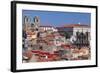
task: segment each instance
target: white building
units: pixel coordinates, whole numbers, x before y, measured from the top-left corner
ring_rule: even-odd
[[[57,32],[58,30],[52,26],[40,26],[40,30],[43,31],[50,31]]]
[[[76,35],[76,32],[80,32],[81,34],[81,32],[85,33],[88,32],[90,36],[91,28],[90,30],[90,26],[84,25],[80,25],[78,26],[74,26],[73,29],[73,35]]]
[[[91,29],[89,25],[85,25],[77,24],[69,24],[71,25],[66,25],[62,27],[58,27],[58,29],[57,27],[58,31],[62,33],[63,32],[65,32],[69,35],[67,36],[71,36],[67,39],[70,39],[71,42],[75,41],[77,37],[77,32],[79,35],[83,34],[83,36],[86,36],[87,40],[90,41],[90,35]],[[88,37],[87,38],[87,36],[88,36]]]

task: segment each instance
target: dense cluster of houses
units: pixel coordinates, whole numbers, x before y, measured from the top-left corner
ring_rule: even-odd
[[[41,62],[54,61],[71,60],[83,60],[90,59],[90,26],[85,25],[75,24],[74,25],[72,24],[60,27],[46,26],[48,25],[44,26],[40,23],[40,18],[37,16],[34,17],[33,22],[30,22],[30,18],[26,16],[25,16],[23,20],[24,21],[23,26],[23,60],[21,61],[26,62]]]

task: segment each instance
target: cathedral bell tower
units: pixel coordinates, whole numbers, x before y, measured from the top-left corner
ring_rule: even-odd
[[[35,16],[33,20],[34,20],[34,27],[36,30],[37,32],[39,30],[40,22],[40,18],[37,16]]]
[[[31,21],[30,17],[26,16],[24,18],[24,23],[26,30],[30,27],[30,21]]]

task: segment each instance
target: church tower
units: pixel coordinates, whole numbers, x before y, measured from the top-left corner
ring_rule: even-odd
[[[26,30],[29,29],[30,25],[30,17],[26,16],[24,16],[24,23]]]
[[[40,25],[40,18],[37,16],[36,15],[33,19],[34,21],[34,25],[36,29],[38,29]]]

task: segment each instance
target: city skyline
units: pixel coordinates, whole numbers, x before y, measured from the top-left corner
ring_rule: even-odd
[[[44,11],[30,10],[23,10],[22,12],[22,19],[25,19],[23,18],[24,16],[28,16],[32,19],[31,22],[33,22],[33,18],[36,16],[39,16],[40,20],[40,24],[43,25],[48,25],[56,27],[65,25],[70,24],[75,24],[90,25],[91,23],[91,14],[90,13],[86,13],[74,12],[64,12],[50,11]]]

